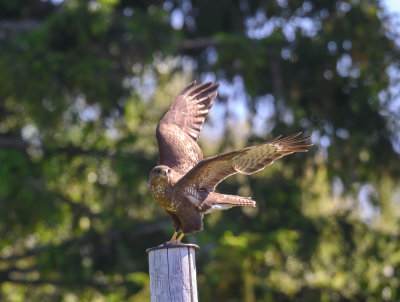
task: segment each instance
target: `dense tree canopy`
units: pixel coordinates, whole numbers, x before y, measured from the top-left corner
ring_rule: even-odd
[[[206,216],[205,231],[185,239],[200,245],[197,260],[200,301],[392,301],[400,299],[400,141],[400,120],[397,83],[400,66],[400,52],[396,42],[396,19],[385,12],[377,0],[347,0],[205,1],[57,0],[10,1],[0,0],[0,301],[148,301],[149,295],[146,249],[167,240],[172,233],[172,226],[164,212],[151,198],[146,186],[148,173],[158,160],[155,127],[179,90],[194,79],[221,81],[220,93],[202,133],[201,142],[205,156],[259,142],[280,134],[290,134],[300,130],[311,136],[314,145],[308,154],[296,154],[280,160],[252,177],[233,176],[218,187],[220,191],[254,197],[257,209],[236,209]]]

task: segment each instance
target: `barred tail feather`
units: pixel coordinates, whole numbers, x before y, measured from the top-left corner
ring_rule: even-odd
[[[243,206],[256,207],[256,202],[249,197],[245,197],[233,195],[221,194],[212,192],[202,203],[199,207],[200,210],[205,213],[210,213],[216,210],[226,210],[236,206]]]

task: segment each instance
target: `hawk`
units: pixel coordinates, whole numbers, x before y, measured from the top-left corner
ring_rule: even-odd
[[[312,145],[304,142],[311,136],[298,138],[301,132],[284,138],[276,137],[259,145],[252,146],[203,159],[202,151],[197,143],[202,126],[217,95],[217,91],[220,84],[208,82],[197,86],[195,80],[179,93],[169,110],[157,125],[156,133],[159,149],[159,164],[151,170],[148,184],[151,194],[157,203],[163,207],[173,223],[175,231],[169,243],[180,244],[184,235],[197,232],[203,229],[203,215],[218,210],[225,210],[237,206],[244,206],[255,207],[256,202],[249,197],[246,197],[216,193],[214,188],[227,177],[237,173],[246,174],[252,174],[270,165],[277,159],[295,152],[308,152],[305,148]],[[177,238],[179,231],[183,233]]]

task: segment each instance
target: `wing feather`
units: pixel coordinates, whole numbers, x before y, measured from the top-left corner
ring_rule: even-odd
[[[217,93],[219,83],[214,84],[210,82],[195,86],[195,80],[180,92],[174,101],[169,110],[161,120],[157,126],[156,135],[159,147],[159,164],[169,166],[183,175],[194,166],[203,159],[202,151],[197,143],[202,126],[212,106]]]
[[[187,186],[194,187],[199,190],[203,190],[214,191],[215,187],[223,180],[229,176],[237,173],[246,174],[252,174],[263,169],[267,166],[272,164],[275,160],[295,152],[307,152],[306,147],[313,145],[305,142],[310,136],[298,138],[301,132],[284,138],[280,136],[274,138],[262,144],[226,153],[205,159],[200,162],[185,175],[179,181],[176,185],[179,188],[184,188]]]

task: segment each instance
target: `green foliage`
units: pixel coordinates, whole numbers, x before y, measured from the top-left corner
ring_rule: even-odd
[[[252,176],[233,176],[219,186],[221,192],[253,196],[257,203],[256,209],[236,209],[206,216],[204,232],[186,238],[202,247],[197,254],[199,301],[394,301],[399,299],[400,247],[400,170],[397,102],[391,84],[396,81],[400,52],[393,39],[397,37],[391,26],[394,22],[375,1],[195,1],[130,1],[126,0],[66,1],[0,1],[0,301],[149,301],[150,292],[145,249],[165,241],[172,233],[171,224],[161,208],[151,199],[146,186],[149,172],[158,159],[154,129],[180,89],[194,78],[201,81],[211,78],[222,82],[219,96],[203,131],[201,143],[206,156],[255,143],[282,133],[287,135],[302,130],[306,136],[312,133],[314,145],[307,154],[295,154],[278,161],[263,171]]]

